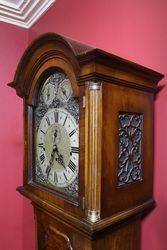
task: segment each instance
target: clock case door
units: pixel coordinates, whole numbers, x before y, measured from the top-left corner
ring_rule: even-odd
[[[58,69],[54,68],[45,72],[38,81],[37,86],[40,86],[36,92],[35,103],[33,107],[33,126],[32,139],[33,143],[32,150],[33,157],[32,168],[29,172],[29,183],[40,185],[48,190],[49,188],[53,193],[57,190],[57,195],[61,194],[68,198],[74,200],[78,198],[78,180],[79,158],[79,98],[73,94],[71,83],[66,74]]]
[[[52,112],[52,110],[62,110],[70,115],[70,109],[72,113],[71,116],[73,119],[76,111],[77,112],[80,101],[78,95],[78,89],[73,86],[72,91],[73,91],[72,96],[67,103],[64,103],[59,100],[60,96],[54,98],[53,103],[46,105],[43,99],[43,94],[44,96],[43,90],[45,82],[48,81],[49,77],[58,74],[60,75],[60,79],[57,85],[62,83],[67,80],[69,87],[71,82],[67,75],[61,69],[57,68],[50,68],[44,72],[41,76],[37,82],[36,87],[33,98],[35,100],[31,106],[32,111],[32,129],[30,137],[32,137],[32,146],[30,143],[30,150],[28,151],[32,153],[32,161],[29,165],[28,172],[28,182],[31,186],[42,188],[49,192],[53,193],[53,194],[76,204],[79,202],[79,196],[80,190],[76,191],[73,186],[75,181],[78,187],[84,185],[79,185],[78,180],[74,180],[69,187],[61,188],[45,183],[45,181],[39,181],[39,178],[36,178],[36,164],[39,164],[36,154],[37,154],[36,138],[38,133],[41,121],[44,120],[48,112]],[[77,118],[80,117],[80,111],[79,114],[76,114]],[[75,108],[75,112],[71,109]],[[58,92],[60,88],[60,85],[57,91]],[[36,127],[38,123],[38,130]],[[78,174],[80,178],[80,173],[78,173]],[[61,155],[61,151],[59,154]],[[41,169],[39,165],[40,171]],[[82,134],[82,128],[81,131]],[[78,179],[78,177],[75,178]]]
[[[79,70],[79,66],[73,52],[67,43],[66,43],[59,37],[52,39],[45,43],[45,38],[42,45],[37,43],[35,47],[35,51],[27,50],[24,55],[19,65],[21,71],[22,71],[21,75],[16,72],[15,81],[24,81],[24,86],[17,87],[17,94],[23,98],[24,102],[24,180],[23,187],[18,188],[19,191],[30,198],[34,197],[37,199],[37,203],[41,204],[45,203],[56,206],[53,208],[58,207],[69,212],[82,217],[84,216],[84,209],[83,205],[84,189],[84,140],[85,136],[84,127],[84,110],[83,105],[84,85],[79,86],[77,80],[77,75]],[[34,156],[35,152],[34,141],[34,113],[37,103],[39,93],[42,85],[49,76],[58,71],[62,72],[67,76],[71,83],[74,97],[78,98],[79,104],[79,165],[78,196],[74,197],[52,189],[37,183],[33,180],[32,171],[34,164]]]

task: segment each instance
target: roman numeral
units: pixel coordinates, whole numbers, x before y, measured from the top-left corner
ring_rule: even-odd
[[[63,171],[64,178],[65,176],[66,182],[68,180],[66,175]]]
[[[54,114],[55,122],[58,123],[58,112],[54,112]]]
[[[44,151],[45,149],[44,144],[43,143],[39,143],[38,146],[38,147],[43,148]]]
[[[51,170],[51,167],[49,166],[48,165],[46,169],[47,179],[49,175],[49,174]]]
[[[76,131],[75,129],[69,133],[70,138]]]
[[[40,158],[41,164],[43,164],[45,160],[45,155],[43,154],[39,156],[41,157]]]
[[[79,152],[79,148],[77,147],[71,147],[71,153],[75,153],[78,154]]]
[[[46,117],[46,121],[48,125],[49,126],[50,126],[50,122],[49,117]]]
[[[75,172],[76,166],[70,159],[70,161],[68,167],[74,172]]]
[[[58,173],[54,172],[54,182],[58,182],[58,179],[57,174]]]
[[[39,130],[44,134],[45,136],[45,132],[43,130]]]
[[[68,116],[66,116],[64,121],[63,126],[65,125],[66,121]]]

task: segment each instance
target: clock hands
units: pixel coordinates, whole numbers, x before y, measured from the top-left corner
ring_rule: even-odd
[[[66,93],[66,89],[62,87],[61,90],[62,88],[62,92],[66,98],[68,97]]]
[[[64,163],[64,159],[62,154],[59,153],[58,147],[55,141],[56,141],[56,140],[58,133],[57,129],[56,129],[53,136],[54,136],[54,141],[53,148],[50,159],[49,164],[49,165],[46,170],[47,175],[47,179],[48,178],[51,168],[52,167],[55,156],[56,153],[57,155],[56,161],[63,166],[64,169],[66,169],[66,167]]]
[[[64,162],[63,155],[59,153],[58,147],[56,143],[56,139],[58,135],[58,131],[59,130],[55,129],[54,135],[54,139],[53,152],[54,150],[57,154],[58,158],[55,159],[59,162],[57,163],[59,163],[65,168],[66,168]]]
[[[54,144],[54,147],[53,151],[54,149],[57,154],[58,158],[56,158],[56,161],[59,163],[66,169],[64,162],[63,155],[59,153],[59,152],[58,148],[56,144]]]

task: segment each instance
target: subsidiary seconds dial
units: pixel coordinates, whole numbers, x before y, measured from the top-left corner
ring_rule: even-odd
[[[37,136],[36,144],[37,152],[37,158],[42,172],[47,182],[53,186],[62,188],[68,186],[74,181],[78,174],[79,145],[78,130],[78,125],[75,119],[64,109],[60,109],[56,108],[50,110],[46,113],[42,119],[38,129]]]

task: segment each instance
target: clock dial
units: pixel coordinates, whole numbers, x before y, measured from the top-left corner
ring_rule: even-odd
[[[35,147],[35,168],[34,181],[41,184],[64,193],[68,195],[77,196],[78,192],[78,183],[79,161],[79,104],[78,99],[72,96],[72,89],[70,81],[64,73],[56,72],[47,79],[41,89],[38,100],[39,100],[35,111],[35,139],[34,143]]]
[[[79,152],[78,131],[78,125],[75,120],[66,110],[60,109],[50,109],[44,116],[41,121],[37,134],[37,153],[38,161],[40,162],[40,166],[44,176],[52,185],[59,187],[66,187],[73,182],[76,177],[78,173],[78,156]]]
[[[53,100],[54,100],[57,90],[56,78],[56,74],[54,74],[50,76],[45,82],[42,89],[43,97],[43,99],[46,105],[49,106],[51,103],[52,105]]]
[[[61,101],[66,102],[68,101],[72,94],[72,90],[71,85],[69,81],[69,79],[64,79],[64,81],[62,81],[59,87],[59,96],[61,100]]]
[[[55,97],[56,89],[55,91],[55,86],[49,83],[45,84],[43,91],[43,98],[46,105],[50,105],[53,101]]]

